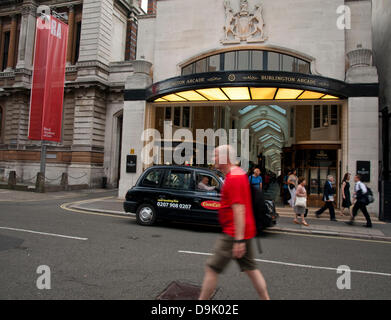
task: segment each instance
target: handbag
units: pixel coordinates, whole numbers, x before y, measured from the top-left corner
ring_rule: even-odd
[[[307,201],[306,197],[296,197],[295,206],[302,207],[306,207],[306,203]]]

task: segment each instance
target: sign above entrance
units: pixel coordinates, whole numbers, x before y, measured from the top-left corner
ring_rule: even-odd
[[[273,71],[232,71],[230,72],[209,72],[177,77],[155,83],[144,91],[127,89],[124,96],[125,101],[147,100],[149,102],[161,102],[159,103],[193,101],[197,102],[208,101],[285,100],[333,100],[346,99],[350,97],[378,97],[378,84],[352,84],[337,80],[320,76],[289,72]]]
[[[266,41],[267,39],[264,28],[265,25],[263,17],[263,8],[260,3],[255,5],[254,11],[250,12],[249,5],[247,0],[240,0],[240,8],[238,12],[234,13],[230,0],[225,0],[224,3],[225,14],[224,37],[221,41],[224,44],[238,44],[242,41],[246,41],[248,43],[258,43]]]

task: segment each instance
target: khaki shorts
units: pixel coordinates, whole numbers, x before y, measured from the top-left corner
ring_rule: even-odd
[[[234,238],[231,237],[225,234],[223,234],[217,241],[215,245],[214,251],[214,255],[210,257],[207,261],[207,266],[214,270],[215,272],[219,273],[223,272],[228,263],[233,259],[237,262],[242,272],[247,271],[255,270],[257,268],[256,263],[254,259],[254,255],[252,243],[251,239],[246,240],[246,252],[244,256],[239,259],[233,258],[232,253],[234,242]]]

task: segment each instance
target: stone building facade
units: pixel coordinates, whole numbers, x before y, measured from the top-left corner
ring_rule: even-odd
[[[367,174],[367,183],[375,193],[376,201],[370,208],[375,214],[379,212],[378,192],[379,156],[378,76],[372,57],[372,29],[371,25],[372,5],[370,0],[293,1],[273,0],[190,1],[172,0],[157,0],[156,14],[139,17],[137,62],[141,69],[128,79],[125,92],[124,123],[119,197],[123,197],[127,189],[134,184],[146,166],[141,160],[143,145],[140,140],[143,129],[152,128],[161,132],[164,120],[170,122],[174,131],[184,127],[192,130],[210,128],[215,129],[250,129],[250,160],[256,162],[261,158],[264,168],[277,173],[296,166],[299,174],[307,177],[312,205],[320,205],[323,184],[329,173],[337,177],[338,205],[340,200],[339,184],[345,172]],[[126,161],[131,149],[137,157],[137,173],[127,173]],[[159,155],[155,162],[163,162]]]
[[[59,184],[61,173],[66,172],[69,176],[69,184],[87,184],[92,187],[102,185],[102,177],[107,177],[109,186],[116,187],[119,177],[119,161],[124,89],[126,78],[134,72],[133,61],[136,55],[137,17],[141,12],[140,1],[124,0],[55,0],[49,1],[17,0],[15,1],[1,1],[0,6],[0,60],[2,64],[0,70],[0,180],[7,180],[9,171],[16,170],[18,183],[32,184],[39,169],[40,155],[40,142],[27,140],[30,94],[37,8],[42,5],[47,5],[57,13],[64,14],[69,27],[65,91],[63,111],[63,130],[61,143],[49,143],[47,159],[46,183]]]
[[[323,182],[329,173],[337,177],[337,190],[343,173],[360,171],[369,175],[368,184],[374,192],[376,201],[370,208],[372,212],[379,213],[379,127],[378,76],[372,55],[374,36],[371,21],[373,7],[370,0],[291,1],[277,0],[158,0],[149,0],[147,14],[140,10],[140,1],[122,0],[17,0],[0,2],[0,68],[0,179],[6,180],[9,171],[16,170],[18,181],[29,182],[39,170],[40,143],[27,138],[36,8],[44,3],[59,13],[66,13],[70,27],[63,120],[63,141],[49,146],[47,174],[48,182],[58,183],[62,172],[68,172],[70,184],[87,184],[92,187],[100,185],[104,176],[111,187],[119,186],[119,197],[123,197],[147,166],[141,161],[144,144],[141,140],[144,129],[151,128],[163,133],[164,122],[168,122],[174,131],[188,127],[193,133],[198,129],[249,129],[250,161],[260,162],[263,168],[277,173],[294,167],[308,179],[311,205],[320,205]],[[136,173],[128,172],[128,155],[137,155]],[[155,162],[163,162],[158,156]],[[235,138],[241,145],[240,137]]]

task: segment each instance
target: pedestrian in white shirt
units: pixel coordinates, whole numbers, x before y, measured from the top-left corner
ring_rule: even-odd
[[[354,178],[355,183],[354,190],[354,201],[355,201],[352,214],[353,214],[351,220],[346,224],[353,225],[355,217],[357,216],[358,212],[358,210],[361,210],[365,217],[367,222],[365,226],[363,227],[371,228],[372,224],[371,219],[366,207],[369,203],[368,196],[368,190],[366,186],[362,181],[361,183],[361,176],[357,174]]]

